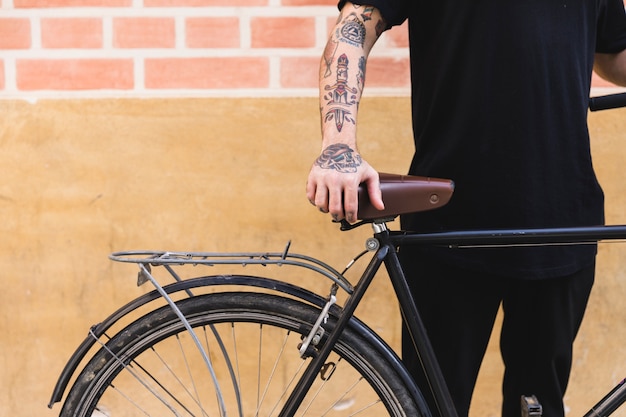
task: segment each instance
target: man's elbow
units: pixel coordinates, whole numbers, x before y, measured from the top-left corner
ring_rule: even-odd
[[[599,76],[608,81],[617,85],[626,86],[626,50],[615,54],[599,53],[595,54],[594,70]]]

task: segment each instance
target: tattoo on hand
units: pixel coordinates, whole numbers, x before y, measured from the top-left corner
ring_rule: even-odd
[[[330,169],[345,173],[354,173],[361,164],[362,160],[361,156],[352,149],[348,145],[339,143],[331,145],[325,148],[322,153],[314,163],[319,167],[325,169]]]

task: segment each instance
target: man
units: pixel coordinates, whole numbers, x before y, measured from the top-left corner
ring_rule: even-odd
[[[356,189],[366,183],[373,206],[383,208],[377,173],[359,154],[356,141],[357,111],[365,80],[367,55],[383,31],[408,19],[411,60],[413,127],[416,150],[409,174],[453,179],[456,183],[455,194],[446,208],[402,217],[402,228],[421,231],[598,225],[603,222],[603,195],[592,168],[586,119],[592,69],[611,82],[626,86],[626,20],[622,0],[482,0],[476,1],[368,0],[366,5],[340,1],[341,14],[326,46],[320,70],[320,103],[322,122],[322,155],[314,162],[307,184],[307,196],[313,205],[337,218],[355,222],[358,210]],[[505,366],[502,415],[519,417],[521,395],[537,395],[546,416],[564,416],[562,400],[570,374],[573,341],[580,325],[594,278],[595,245],[491,249],[401,248],[400,255],[412,289],[460,416],[467,415],[476,378],[500,303],[505,313],[500,346]],[[419,382],[422,378],[412,347],[403,341],[403,360]]]

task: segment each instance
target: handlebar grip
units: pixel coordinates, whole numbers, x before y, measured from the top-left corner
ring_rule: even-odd
[[[622,107],[626,107],[626,93],[619,93],[590,98],[589,103],[589,109],[592,111],[597,111],[601,110],[612,109]]]

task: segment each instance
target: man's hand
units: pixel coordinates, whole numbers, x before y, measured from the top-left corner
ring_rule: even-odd
[[[338,143],[330,145],[324,149],[311,168],[307,183],[307,196],[310,202],[325,213],[330,213],[334,220],[346,219],[349,223],[353,223],[357,220],[358,210],[358,188],[361,183],[366,185],[372,205],[380,210],[384,209],[379,183],[378,173],[365,161],[361,157],[359,153],[345,144]]]

